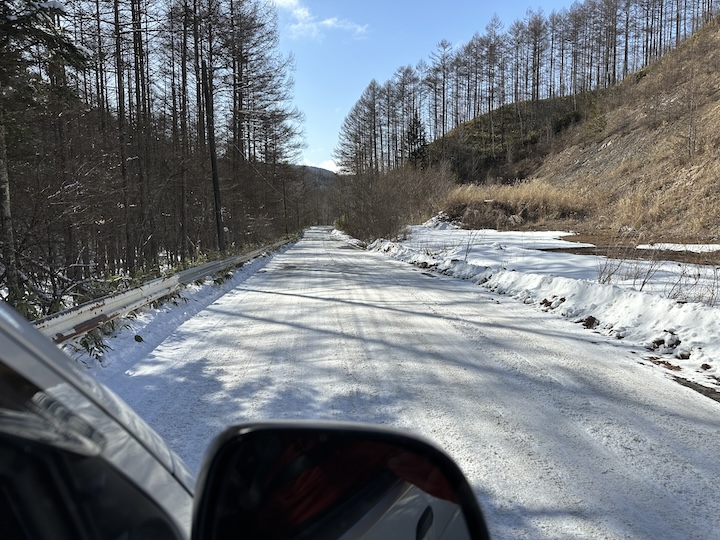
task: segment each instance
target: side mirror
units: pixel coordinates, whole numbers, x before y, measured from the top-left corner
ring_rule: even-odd
[[[463,474],[451,458],[428,442],[397,431],[362,425],[309,422],[265,422],[235,426],[224,431],[214,442],[203,466],[198,480],[192,535],[193,540],[218,540],[242,538],[410,538],[489,538],[484,519],[475,497]]]

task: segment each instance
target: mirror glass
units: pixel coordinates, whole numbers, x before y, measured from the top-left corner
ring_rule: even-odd
[[[195,525],[195,538],[393,538],[483,538],[486,534],[482,517],[467,482],[450,458],[427,443],[397,433],[367,429],[256,426],[233,430],[217,445],[215,456],[201,476],[202,492]]]

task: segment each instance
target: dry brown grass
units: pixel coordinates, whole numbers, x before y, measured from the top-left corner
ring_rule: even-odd
[[[676,50],[645,70],[643,77],[630,77],[597,103],[604,113],[605,126],[588,137],[588,129],[579,126],[565,137],[564,145],[557,147],[534,173],[537,182],[555,187],[558,191],[574,193],[582,200],[588,201],[585,214],[588,220],[578,228],[586,230],[598,229],[610,231],[633,230],[656,239],[688,237],[710,242],[720,236],[720,104],[720,21],[715,20]]]
[[[678,49],[642,71],[642,76],[632,76],[597,100],[592,121],[572,126],[557,140],[551,152],[534,167],[529,167],[528,181],[516,185],[460,186],[449,195],[444,206],[449,215],[464,222],[467,227],[556,227],[613,238],[622,231],[653,241],[713,242],[720,239],[720,62],[720,19],[706,26]]]
[[[458,187],[449,194],[443,206],[451,217],[462,221],[465,226],[475,228],[486,227],[501,228],[524,226],[545,226],[549,223],[561,220],[573,221],[583,217],[588,207],[588,201],[575,193],[560,189],[545,182],[533,181],[512,185],[466,185]]]

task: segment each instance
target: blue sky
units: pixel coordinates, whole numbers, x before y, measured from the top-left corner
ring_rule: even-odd
[[[506,29],[516,20],[524,18],[528,9],[542,9],[545,14],[569,7],[573,0],[507,0],[499,2],[456,0],[273,0],[278,9],[281,52],[292,52],[296,60],[294,103],[305,115],[304,127],[307,146],[302,153],[305,164],[333,169],[332,156],[342,121],[373,78],[382,84],[392,77],[397,68],[407,65],[415,65],[422,59],[426,60],[443,38],[455,45],[465,44],[477,32],[483,33],[488,22],[496,12]]]

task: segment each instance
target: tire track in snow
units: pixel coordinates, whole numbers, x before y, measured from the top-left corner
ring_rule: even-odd
[[[502,431],[511,434],[537,461],[538,470],[546,470],[548,479],[564,492],[575,493],[570,498],[576,517],[592,518],[588,525],[604,520],[596,511],[598,497],[606,499],[604,505],[628,509],[623,526],[636,530],[633,537],[668,537],[683,537],[694,528],[694,518],[686,509],[706,506],[707,495],[717,489],[706,470],[714,466],[712,451],[703,453],[693,450],[695,441],[708,435],[707,429],[696,430],[685,422],[673,422],[673,407],[646,395],[640,395],[639,388],[645,386],[648,373],[631,361],[617,359],[611,363],[599,361],[614,357],[631,356],[626,350],[619,349],[601,338],[580,335],[569,340],[538,340],[537,336],[552,330],[559,336],[570,324],[549,317],[537,325],[533,321],[544,314],[527,312],[528,320],[524,322],[525,345],[533,354],[520,354],[506,343],[511,339],[517,340],[520,328],[494,324],[499,318],[497,313],[486,317],[492,324],[473,324],[446,309],[444,303],[428,299],[428,306],[469,338],[486,344],[479,357],[485,362],[493,361],[505,371],[504,379],[516,386],[515,396],[537,396],[520,408],[512,416],[500,413]],[[685,393],[668,383],[657,387],[663,398],[682,410]],[[543,438],[533,434],[532,426],[541,426],[545,422],[559,424],[555,437]],[[506,412],[513,408],[505,396],[495,393],[493,398]],[[510,301],[506,309],[520,312],[527,311],[524,305]],[[646,426],[662,427],[652,438],[642,434]],[[699,530],[687,537],[706,538],[708,530]],[[710,515],[717,513],[718,505],[713,500],[707,509]],[[583,492],[596,491],[589,505]],[[711,404],[700,400],[703,409]],[[686,451],[694,455],[689,460]],[[717,466],[713,476],[717,481]],[[578,533],[571,530],[568,537]],[[489,306],[497,310],[493,301]]]
[[[410,429],[439,443],[462,465],[487,513],[494,538],[707,538],[720,531],[720,468],[715,459],[720,406],[631,361],[629,349],[516,302],[498,298],[465,281],[423,275],[418,270],[375,253],[354,250],[331,238],[328,229],[313,229],[296,245],[178,331],[153,352],[138,383],[155,385],[152,407],[142,399],[138,408],[195,468],[209,435],[226,423],[264,418],[344,419],[383,423]]]

